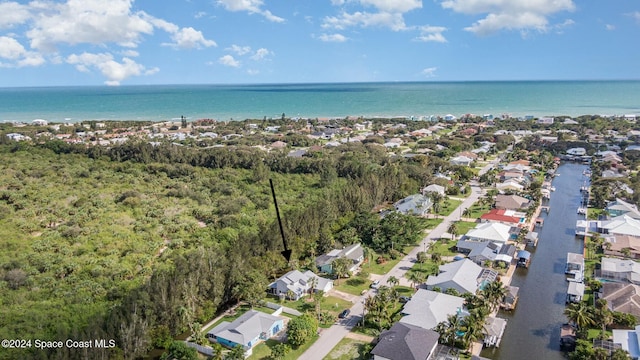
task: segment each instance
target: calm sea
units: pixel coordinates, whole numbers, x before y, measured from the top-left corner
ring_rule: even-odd
[[[288,117],[337,117],[352,116],[385,117],[398,116],[415,117],[452,114],[458,116],[465,114],[509,114],[513,116],[540,116],[563,115],[576,116],[590,114],[611,115],[640,114],[640,81],[513,81],[509,82],[448,82],[304,84],[244,85],[171,85],[98,87],[0,88],[0,121],[29,121],[39,118],[57,122],[91,120],[166,120],[179,118],[183,115],[190,119],[211,118],[222,120],[237,120],[279,117],[284,113]]]

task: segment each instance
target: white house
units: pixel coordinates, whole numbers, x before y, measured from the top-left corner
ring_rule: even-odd
[[[511,239],[511,226],[496,222],[486,222],[478,224],[475,228],[468,231],[465,236],[468,240],[475,241],[486,241],[493,242],[499,244],[503,244]]]
[[[397,211],[404,214],[411,214],[421,216],[426,214],[432,206],[433,204],[430,198],[421,194],[415,194],[407,197],[395,203],[394,206]]]
[[[586,149],[581,147],[577,147],[579,148],[571,148],[566,151],[567,154],[569,155],[578,156],[582,156],[586,155]]]
[[[436,193],[441,195],[444,196],[446,195],[445,191],[445,187],[440,185],[434,184],[432,184],[427,186],[422,189],[422,195],[426,195],[430,192]]]
[[[601,275],[603,278],[629,282],[636,285],[640,284],[640,263],[633,260],[604,257],[601,260]]]
[[[469,259],[465,259],[442,265],[439,268],[440,273],[437,275],[430,275],[427,279],[426,283],[427,289],[431,290],[437,287],[443,291],[451,288],[457,290],[460,294],[469,293],[475,294],[476,290],[482,285],[485,280],[490,281],[494,281],[497,274],[495,271],[493,277],[485,278],[484,275],[489,275],[484,273],[484,269]]]
[[[294,298],[291,300],[296,300],[311,292],[322,291],[326,293],[328,291],[333,287],[333,281],[325,278],[320,277],[311,271],[308,270],[303,273],[297,270],[292,270],[279,278],[269,285],[269,289],[268,292],[274,295],[283,296],[287,295],[290,290]],[[312,287],[315,281],[315,287]]]

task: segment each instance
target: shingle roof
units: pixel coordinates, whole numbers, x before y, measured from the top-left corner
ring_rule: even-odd
[[[268,332],[275,322],[282,320],[278,317],[254,310],[249,310],[232,322],[223,322],[208,332],[216,337],[222,338],[233,342],[239,344],[246,346],[248,342],[260,336],[261,333]]]
[[[446,320],[448,315],[456,314],[464,305],[464,299],[459,297],[424,289],[419,289],[403,307],[402,314],[405,315],[400,321],[401,323],[415,325],[427,329],[433,329],[437,324]]]
[[[439,334],[432,330],[423,329],[419,327],[408,324],[396,323],[390,329],[385,331],[380,334],[378,343],[371,353],[378,356],[394,360],[426,360],[429,356],[437,344],[439,338]]]

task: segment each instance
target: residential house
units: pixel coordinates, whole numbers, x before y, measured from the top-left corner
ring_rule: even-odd
[[[494,281],[497,276],[495,271],[484,269],[469,259],[465,259],[446,264],[439,266],[439,275],[430,275],[427,279],[426,283],[427,289],[431,290],[435,288],[438,288],[445,292],[448,289],[454,289],[461,294],[468,293],[474,294],[478,288],[483,288],[489,282]]]
[[[511,226],[496,222],[485,222],[479,224],[473,229],[470,230],[465,234],[465,238],[472,241],[489,241],[500,244],[506,243],[507,241],[517,239],[517,232],[513,232]]]
[[[623,215],[626,215],[635,219],[640,219],[640,212],[635,204],[630,203],[623,200],[617,197],[616,200],[608,204],[605,209],[610,216],[615,217]]]
[[[333,274],[332,262],[339,258],[345,257],[351,260],[352,266],[348,270],[352,272],[355,271],[364,259],[364,252],[360,243],[356,243],[341,249],[335,249],[326,254],[320,256],[316,258],[316,265],[321,273]]]
[[[529,199],[516,195],[510,195],[498,194],[495,198],[495,208],[498,209],[511,210],[515,210],[526,209],[531,205],[531,201]]]
[[[245,350],[245,356],[251,355],[252,348],[258,344],[274,336],[284,329],[284,320],[280,317],[253,310],[249,310],[232,322],[224,321],[212,329],[207,333],[207,337],[210,341],[216,342],[231,349],[240,344]]]
[[[525,186],[521,184],[518,180],[514,179],[509,179],[505,181],[497,184],[496,185],[497,190],[503,193],[507,191],[513,191],[520,192],[524,190]]]
[[[601,221],[599,225],[598,232],[605,234],[628,235],[636,236],[640,236],[640,219],[635,219],[625,214],[605,221]]]
[[[542,117],[537,120],[537,124],[550,125],[554,123],[554,118],[552,117]]]
[[[517,212],[513,210],[497,209],[493,209],[488,212],[480,216],[480,220],[483,222],[494,222],[499,223],[510,226],[520,227],[524,225],[526,220],[526,214],[521,212]]]
[[[634,261],[629,259],[622,259],[603,257],[601,260],[601,270],[600,276],[603,278],[623,282],[629,282],[633,284],[640,284],[640,263]]]
[[[439,334],[435,330],[426,329],[416,326],[399,322],[394,324],[389,330],[385,330],[379,335],[377,344],[371,351],[374,360],[428,360],[438,344]]]
[[[640,236],[622,235],[611,235],[604,238],[605,241],[604,252],[605,255],[609,255],[627,257],[638,259],[640,258]]]
[[[576,156],[582,156],[586,155],[586,149],[581,147],[577,147],[579,148],[573,148],[567,149],[566,153],[569,155]]]
[[[470,166],[470,165],[474,160],[468,157],[464,156],[457,156],[450,159],[450,163],[453,165],[459,165],[466,166]]]
[[[271,148],[276,149],[283,149],[287,147],[287,143],[282,141],[276,141],[270,144]]]
[[[322,291],[326,293],[333,287],[333,281],[328,279],[317,276],[316,274],[309,270],[305,271],[304,273],[297,270],[292,270],[279,278],[269,285],[268,292],[274,295],[281,296],[285,296],[289,294],[294,297],[290,300],[297,300],[302,297],[311,292]],[[311,285],[315,285],[313,289]]]
[[[447,195],[446,194],[446,190],[444,186],[439,185],[435,184],[432,184],[427,186],[422,189],[422,194],[426,196],[427,194],[431,192],[439,194],[443,196]]]
[[[48,121],[43,119],[34,119],[32,122],[33,125],[38,126],[46,126],[48,125]]]
[[[584,296],[585,287],[585,283],[570,281],[568,284],[566,303],[577,303],[581,302]]]
[[[419,194],[415,194],[407,197],[395,203],[394,206],[397,211],[404,214],[411,214],[419,216],[422,216],[428,213],[433,204],[431,199],[425,195]]]
[[[629,353],[630,358],[635,360],[640,358],[640,325],[637,325],[634,330],[618,329],[613,329],[613,342],[621,344],[621,348]]]
[[[640,320],[640,286],[634,284],[614,282],[603,282],[600,290],[600,294],[599,298],[603,299],[607,301],[607,306],[610,310],[630,314],[636,317],[636,319]]]
[[[502,337],[506,328],[507,323],[506,319],[490,316],[486,318],[482,331],[483,333],[483,343],[485,347],[499,347]]]
[[[463,253],[466,253],[468,258],[477,264],[482,266],[487,261],[493,262],[500,261],[508,265],[513,259],[516,248],[512,245],[498,244],[488,241],[480,241],[482,242],[465,240],[459,240],[456,246],[458,250]]]
[[[413,325],[426,329],[433,329],[441,322],[446,321],[448,316],[460,313],[464,306],[464,298],[428,290],[420,289],[415,292],[411,298],[403,307],[401,312],[403,316],[400,320],[400,323]]]

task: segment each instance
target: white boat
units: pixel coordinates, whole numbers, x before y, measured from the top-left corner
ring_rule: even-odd
[[[556,190],[556,188],[552,186],[551,188],[550,186],[550,189],[552,192]]]
[[[587,211],[587,209],[583,207],[579,207],[577,210],[577,213],[582,215],[586,215]]]

